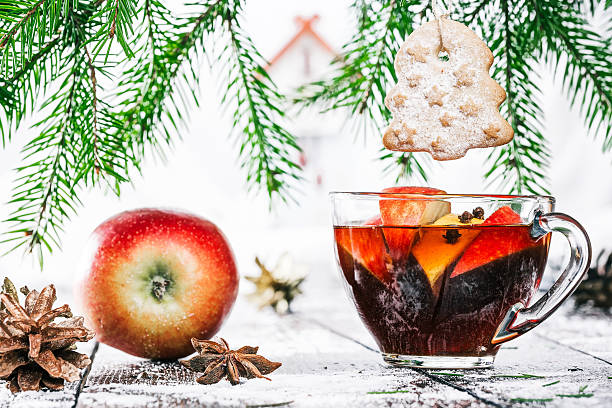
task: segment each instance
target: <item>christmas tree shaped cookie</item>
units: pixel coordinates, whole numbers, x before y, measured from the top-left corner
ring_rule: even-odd
[[[393,120],[384,134],[383,143],[390,150],[413,152],[422,151],[429,152],[437,160],[450,160],[463,157],[469,149],[498,146],[508,143],[513,137],[513,129],[499,112],[499,107],[506,97],[505,91],[488,73],[494,59],[492,53],[485,43],[465,25],[446,18],[425,23],[413,32],[399,50],[395,60],[395,68],[399,81],[385,98],[385,103],[393,115]]]

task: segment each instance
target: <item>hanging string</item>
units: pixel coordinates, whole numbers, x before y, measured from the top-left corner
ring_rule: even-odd
[[[451,12],[450,7],[447,9],[438,2],[438,0],[432,0],[432,9],[435,17],[438,23],[438,27],[440,35],[440,42],[441,50],[445,52],[446,48],[444,45],[444,40],[441,20],[450,16]]]
[[[437,0],[433,0],[431,1],[432,5],[432,9],[436,19],[443,18],[447,18],[451,15],[453,8],[453,3],[452,1],[448,1],[449,5],[447,9],[442,3]]]

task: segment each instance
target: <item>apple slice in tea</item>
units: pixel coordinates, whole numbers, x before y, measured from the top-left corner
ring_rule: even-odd
[[[442,200],[416,199],[403,198],[393,199],[393,194],[405,194],[424,195],[447,194],[442,190],[424,187],[393,187],[384,189],[382,193],[388,193],[388,198],[380,199],[379,204],[382,222],[387,227],[409,227],[407,228],[384,228],[384,234],[393,261],[408,256],[418,230],[415,227],[431,223],[450,212],[450,203]]]

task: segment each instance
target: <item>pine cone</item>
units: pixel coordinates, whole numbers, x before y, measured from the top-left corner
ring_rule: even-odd
[[[593,267],[588,270],[587,275],[576,290],[573,295],[576,307],[579,307],[586,304],[605,309],[612,308],[612,252],[606,253],[605,250],[600,252]]]
[[[84,327],[84,317],[73,317],[68,304],[52,310],[52,306],[56,299],[56,291],[53,285],[46,286],[40,293],[22,288],[22,293],[26,294],[25,307],[20,306],[18,295],[13,284],[5,277],[3,288],[0,298],[3,308],[0,312],[0,378],[9,381],[8,388],[13,392],[38,390],[43,386],[53,390],[58,390],[64,388],[64,381],[72,382],[80,379],[80,369],[87,367],[91,362],[88,356],[74,351],[76,341],[86,342],[94,337],[94,332]],[[52,321],[60,316],[67,319],[56,324]]]

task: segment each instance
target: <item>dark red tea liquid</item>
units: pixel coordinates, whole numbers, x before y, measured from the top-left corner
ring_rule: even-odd
[[[481,356],[495,354],[497,347],[490,344],[494,333],[509,308],[518,302],[527,304],[538,287],[545,267],[551,234],[536,241],[530,237],[530,225],[493,226],[470,226],[451,228],[444,226],[402,227],[370,226],[334,227],[338,260],[350,293],[361,318],[374,337],[383,353],[430,356]],[[405,248],[390,248],[389,242],[400,242]],[[486,232],[482,240],[475,240]]]

